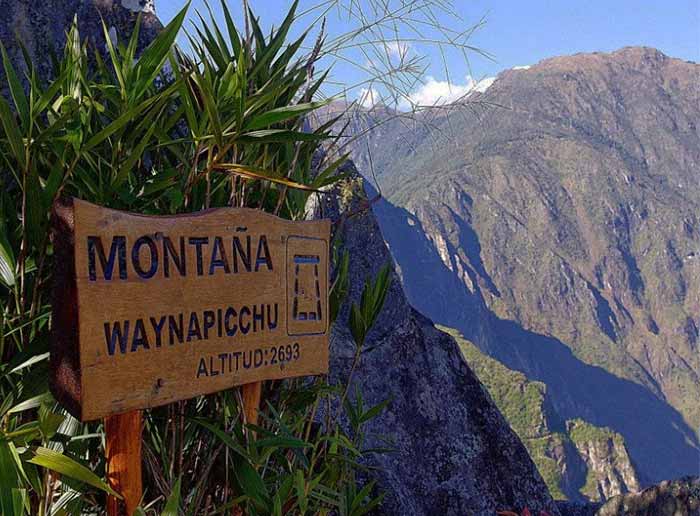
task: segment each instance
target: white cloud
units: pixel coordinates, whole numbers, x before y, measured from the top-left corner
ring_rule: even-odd
[[[487,77],[477,82],[476,83],[474,87],[474,91],[480,92],[483,93],[493,84],[496,79],[496,77]]]
[[[385,45],[387,54],[392,57],[402,60],[406,57],[409,49],[409,44],[404,42],[398,41],[389,41],[385,43]]]
[[[511,68],[514,70],[527,70],[532,66],[530,65],[523,65],[521,66],[515,66]]]
[[[371,88],[362,88],[359,93],[358,98],[358,103],[363,107],[367,109],[371,109],[373,107],[381,100],[379,93],[376,89],[369,87]]]
[[[485,92],[488,87],[495,81],[495,77],[488,77],[476,82],[471,76],[467,76],[464,84],[452,83],[445,81],[439,81],[429,75],[423,84],[409,95],[409,99],[403,99],[398,106],[402,109],[408,109],[414,106],[423,106],[446,105],[457,101],[475,92]]]

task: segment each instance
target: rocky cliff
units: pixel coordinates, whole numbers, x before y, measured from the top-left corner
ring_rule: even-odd
[[[88,41],[92,48],[103,51],[105,47],[104,33],[102,25],[102,19],[107,26],[112,39],[126,41],[130,36],[139,13],[143,17],[140,41],[143,46],[152,39],[161,26],[155,14],[154,0],[0,0],[0,41],[6,47],[15,67],[19,70],[25,70],[24,59],[21,48],[16,41],[21,41],[41,76],[48,77],[51,71],[50,53],[62,52],[66,32],[70,27],[74,17],[78,20],[81,38]]]
[[[414,310],[407,301],[398,277],[394,277],[383,311],[370,335],[352,383],[361,389],[365,405],[372,406],[389,398],[389,407],[372,422],[367,434],[367,448],[386,447],[388,439],[393,452],[376,456],[368,465],[376,468],[381,488],[388,492],[380,514],[415,514],[494,515],[496,510],[529,508],[537,513],[543,509],[553,516],[559,513],[541,477],[523,445],[500,413],[487,392],[464,360],[455,339],[433,327],[432,322]],[[342,172],[351,175],[332,195],[314,203],[310,210],[317,216],[329,217],[337,223],[342,220],[339,237],[350,254],[350,276],[353,280],[349,297],[339,316],[338,321],[347,321],[349,301],[359,302],[363,279],[375,276],[381,266],[392,259],[366,198],[362,181],[350,164]],[[347,378],[353,359],[355,347],[347,324],[334,325],[331,340],[331,381]]]
[[[596,516],[700,516],[700,479],[696,477],[687,477],[673,481],[666,481],[646,489],[640,492],[617,496],[607,502],[596,512]]]
[[[582,420],[622,435],[642,486],[697,471],[698,441],[693,428],[700,426],[700,362],[698,328],[700,324],[700,136],[699,65],[670,58],[649,48],[628,48],[609,54],[583,54],[546,60],[527,69],[504,71],[484,94],[475,94],[471,101],[489,100],[477,110],[468,107],[422,113],[406,124],[405,115],[381,125],[377,134],[355,144],[355,155],[373,151],[372,162],[386,200],[376,204],[380,225],[395,258],[410,302],[435,321],[457,329],[478,347],[510,368],[546,385],[555,411],[565,420]],[[387,116],[376,110],[363,121]]]
[[[486,387],[499,409],[525,445],[543,477],[552,495],[556,498],[580,502],[588,500],[602,501],[621,493],[638,491],[639,481],[622,436],[607,428],[600,428],[579,419],[564,421],[554,408],[546,385],[541,382],[528,380],[524,374],[509,369],[496,360],[482,353],[477,346],[465,339],[455,330],[440,327],[455,338],[471,368]]]
[[[486,391],[464,361],[454,340],[438,330],[408,304],[399,281],[395,277],[384,309],[366,344],[367,350],[353,377],[353,384],[361,388],[365,403],[373,405],[390,398],[389,407],[373,421],[366,441],[369,448],[393,448],[393,453],[378,454],[369,466],[376,467],[380,490],[388,492],[380,512],[384,514],[461,514],[493,515],[497,509],[519,509],[526,506],[558,515],[557,508],[526,450],[497,409]],[[146,29],[143,35],[145,43],[158,27],[152,4],[128,0],[116,2],[94,0],[35,3],[2,1],[0,5],[8,15],[0,26],[0,36],[18,63],[19,53],[10,32],[15,30],[42,73],[50,73],[46,58],[48,49],[53,45],[60,49],[64,32],[76,12],[81,32],[98,50],[105,44],[99,16],[104,17],[112,37],[127,37],[139,13],[143,12]],[[343,245],[350,253],[351,290],[348,302],[359,298],[363,278],[375,275],[378,269],[391,258],[372,212],[368,208],[362,180],[348,165],[352,178],[339,187],[338,196],[329,196],[330,203],[320,203],[310,210],[317,216],[329,217],[339,224]],[[354,344],[347,326],[338,323],[333,329],[331,344],[331,378],[347,378],[354,353]],[[347,303],[339,319],[347,321]]]

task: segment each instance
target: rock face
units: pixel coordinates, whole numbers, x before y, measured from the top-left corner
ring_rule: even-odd
[[[567,422],[568,432],[579,454],[585,462],[587,471],[586,482],[581,491],[589,500],[598,501],[603,501],[621,493],[634,492],[639,490],[639,482],[623,439],[620,435],[606,428],[599,428],[579,419]]]
[[[696,477],[687,477],[676,481],[664,482],[637,493],[618,496],[608,501],[596,512],[596,516],[700,516],[700,479]]]
[[[376,467],[381,489],[388,493],[379,513],[386,514],[492,515],[498,510],[528,507],[536,513],[543,509],[553,516],[559,513],[526,450],[497,409],[487,392],[464,360],[454,339],[435,328],[431,322],[413,309],[407,301],[398,278],[394,275],[384,308],[366,343],[366,350],[354,374],[352,384],[361,388],[366,407],[391,398],[388,408],[372,422],[367,432],[367,448],[387,446],[382,436],[389,437],[396,452],[375,456],[370,465]],[[367,205],[361,179],[356,174],[339,188],[339,194],[314,207],[315,214],[339,221],[342,213],[354,213],[340,228],[343,245],[350,253],[350,273],[352,287],[347,299],[359,301],[363,279],[375,276],[381,266],[391,259],[372,211],[361,211]],[[355,349],[347,324],[335,323],[331,339],[331,381],[343,381],[348,377]],[[347,321],[348,307],[347,301],[337,321]]]
[[[409,302],[435,322],[457,329],[479,348],[508,367],[546,385],[554,409],[565,420],[579,419],[621,435],[642,486],[697,472],[698,440],[693,429],[700,426],[700,334],[700,127],[700,65],[670,58],[649,48],[628,48],[609,54],[583,54],[546,60],[527,69],[504,71],[483,95],[492,105],[479,110],[454,108],[449,114],[425,112],[414,123],[385,123],[369,141],[375,172],[386,199],[375,206],[380,225],[398,265]],[[367,141],[359,141],[355,154],[366,152]]]
[[[471,368],[486,387],[500,410],[528,450],[554,497],[576,501],[593,500],[604,500],[619,493],[639,490],[639,482],[622,437],[608,428],[600,428],[581,420],[564,421],[554,408],[546,385],[540,382],[528,380],[524,374],[509,369],[484,353],[454,330],[445,328],[447,332],[454,336]]]
[[[130,37],[137,17],[141,12],[143,17],[140,40],[142,46],[151,41],[161,26],[155,15],[154,0],[0,0],[0,40],[7,49],[15,67],[21,70],[25,69],[21,50],[17,42],[17,37],[22,41],[42,77],[48,77],[51,71],[49,57],[52,50],[59,55],[62,53],[66,32],[70,27],[74,18],[77,17],[81,39],[87,39],[92,47],[103,51],[105,42],[101,19],[104,19],[113,39],[125,40]]]

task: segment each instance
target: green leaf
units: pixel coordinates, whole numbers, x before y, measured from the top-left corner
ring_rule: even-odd
[[[270,438],[260,439],[253,442],[254,445],[259,448],[269,447],[280,448],[312,448],[313,445],[302,440],[290,437],[272,437]]]
[[[89,469],[67,456],[45,447],[32,447],[27,451],[24,461],[46,468],[104,491],[113,496],[122,499],[122,497],[105,482]]]
[[[143,156],[144,151],[151,141],[152,136],[158,126],[155,123],[150,126],[145,135],[141,136],[139,143],[132,149],[128,159],[120,165],[119,170],[111,185],[114,190],[118,189],[126,180],[135,165]]]
[[[114,71],[121,90],[122,97],[124,98],[126,94],[126,81],[123,72],[120,60],[109,33],[109,31],[103,18],[102,23],[103,33],[105,40],[105,44],[111,59]]]
[[[32,165],[28,170],[25,183],[26,193],[26,219],[24,222],[24,230],[30,245],[39,250],[44,242],[45,234],[45,227],[47,223],[47,214],[42,201],[42,193],[39,176],[36,167]]]
[[[15,458],[14,446],[11,442],[5,441],[0,441],[0,513],[10,515],[15,514],[14,509],[14,499],[12,495],[13,489],[20,487],[20,482],[17,470],[17,464]]]
[[[21,83],[5,49],[4,45],[0,42],[0,51],[2,55],[3,65],[7,79],[7,81],[11,95],[14,101],[17,112],[20,116],[24,129],[29,129],[30,119],[30,113],[28,101]]]
[[[288,32],[296,16],[296,11],[298,4],[298,0],[295,0],[289,10],[279,29],[268,45],[260,44],[260,40],[264,41],[258,22],[255,17],[251,15],[251,23],[256,39],[256,63],[251,73],[252,76],[257,76],[274,58],[283,45],[287,38]]]
[[[29,512],[29,499],[27,489],[20,488],[16,488],[12,490],[12,494],[13,510],[15,515],[23,515]]]
[[[269,129],[254,131],[242,134],[236,140],[246,143],[276,143],[312,141],[319,141],[326,138],[326,136],[289,130],[275,129]]]
[[[160,73],[169,55],[170,51],[181,28],[190,5],[189,0],[180,11],[149,45],[143,52],[134,68],[133,72],[135,80],[132,89],[134,99],[138,99],[148,87],[152,85],[157,77]]]
[[[5,135],[12,150],[14,158],[23,169],[25,166],[26,160],[23,140],[19,128],[16,123],[15,118],[7,102],[1,94],[0,97],[0,121],[4,129]]]
[[[9,414],[17,413],[36,408],[38,408],[42,403],[54,401],[52,396],[49,392],[45,392],[38,395],[28,399],[16,405],[9,410],[8,413]]]
[[[264,128],[277,123],[301,116],[328,104],[334,99],[328,99],[323,101],[298,104],[291,106],[285,106],[273,109],[257,116],[252,119],[245,129],[248,131]]]
[[[316,188],[321,188],[326,185],[334,183],[346,177],[346,174],[335,174],[336,170],[346,162],[349,157],[350,153],[346,153],[330,164],[324,169],[318,173],[313,182],[313,186]]]
[[[369,409],[363,414],[359,417],[359,422],[362,423],[366,422],[376,417],[387,407],[391,400],[387,399],[374,406]]]
[[[244,494],[250,498],[256,505],[262,508],[267,508],[270,504],[269,494],[263,480],[247,459],[239,456],[234,462],[234,473],[239,484]]]
[[[221,4],[224,15],[225,20],[230,41],[231,41],[234,56],[239,56],[242,48],[239,35],[236,29],[231,15],[225,0],[221,0]]]
[[[138,105],[129,109],[108,125],[103,129],[92,136],[84,145],[83,150],[87,151],[92,149],[103,142],[108,138],[144,113],[148,108],[153,107],[157,102],[162,102],[175,90],[178,85],[173,84],[159,95],[151,97]]]
[[[192,420],[197,424],[207,429],[211,432],[228,447],[239,455],[247,460],[248,454],[244,448],[233,440],[232,437],[215,425],[201,418],[196,418]]]
[[[132,64],[135,59],[143,16],[143,13],[139,13],[136,20],[134,27],[131,32],[130,40],[126,49],[126,61]]]
[[[49,409],[47,405],[43,405],[39,411],[39,427],[42,435],[45,441],[49,441],[57,433],[58,429],[65,419],[65,416],[61,414],[55,413]]]
[[[299,507],[301,515],[306,512],[308,504],[305,487],[305,481],[303,473],[301,470],[296,470],[294,478],[295,478],[295,487],[297,498],[297,503]]]
[[[164,509],[160,516],[178,516],[180,500],[181,480],[182,479],[178,478],[169,497],[167,501]]]
[[[350,312],[350,318],[349,322],[351,333],[356,344],[359,346],[363,346],[366,330],[366,325],[359,307],[353,302]]]
[[[13,250],[8,240],[7,233],[7,229],[8,229],[4,220],[0,219],[0,281],[7,287],[11,287],[15,285],[15,270],[16,264]]]
[[[337,270],[336,278],[332,286],[330,294],[330,321],[333,322],[337,319],[338,314],[347,294],[349,281],[349,252],[344,250],[343,255],[340,259]]]

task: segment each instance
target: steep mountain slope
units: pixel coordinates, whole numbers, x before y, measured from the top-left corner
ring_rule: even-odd
[[[583,54],[546,60],[526,70],[508,70],[478,100],[487,99],[492,107],[478,113],[466,108],[419,116],[420,135],[408,124],[358,140],[354,146],[357,161],[368,164],[368,148],[385,198],[375,206],[383,232],[400,268],[406,292],[416,308],[441,324],[458,329],[490,356],[546,385],[555,410],[565,420],[581,420],[622,435],[643,485],[697,471],[698,440],[692,429],[700,426],[700,361],[698,328],[700,321],[700,66],[667,57],[652,48],[626,48],[610,54]],[[420,123],[425,116],[433,116],[429,124]]]
[[[435,328],[431,322],[410,306],[394,272],[384,306],[364,345],[359,361],[355,363],[356,347],[347,321],[351,303],[359,303],[365,279],[375,277],[380,268],[392,260],[373,212],[368,207],[363,181],[351,163],[346,163],[339,172],[349,176],[342,184],[334,186],[332,195],[313,197],[308,205],[309,216],[329,218],[344,251],[349,253],[349,276],[352,280],[346,300],[331,333],[330,379],[332,383],[342,384],[350,377],[349,399],[367,410],[388,400],[388,405],[363,428],[363,450],[391,449],[388,453],[367,454],[366,465],[374,468],[373,475],[386,496],[377,514],[396,515],[493,515],[498,510],[520,510],[527,505],[536,514],[543,510],[552,516],[560,514],[526,449],[506,421],[477,377],[465,362],[454,339]]]
[[[483,353],[473,344],[452,329],[440,327],[455,338],[471,368],[486,387],[498,407],[527,448],[554,498],[578,501],[601,501],[621,493],[638,491],[639,487],[636,471],[630,460],[623,438],[609,429],[597,427],[581,420],[563,421],[553,408],[545,385],[541,382],[528,380],[522,373],[511,370]]]

